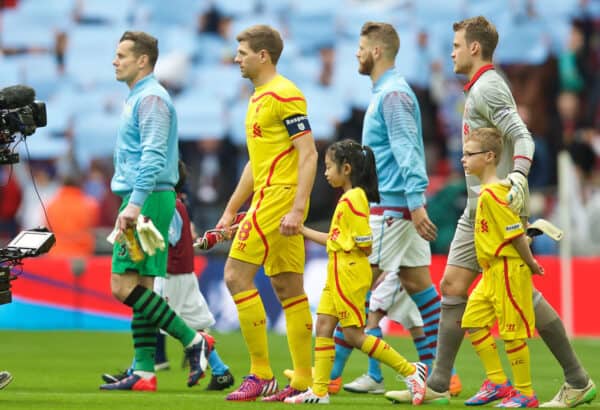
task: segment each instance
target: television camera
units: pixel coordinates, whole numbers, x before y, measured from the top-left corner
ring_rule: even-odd
[[[22,231],[4,247],[0,247],[0,305],[12,302],[11,281],[18,277],[11,274],[11,267],[21,264],[23,258],[35,257],[48,252],[55,242],[55,237],[53,233],[44,228],[37,228],[35,229]]]
[[[30,87],[22,85],[16,85],[0,89],[0,165],[13,164],[19,162],[19,157],[11,146],[19,133],[23,138],[34,133],[37,127],[45,127],[47,122],[45,102],[35,101],[35,91]],[[17,276],[11,274],[11,267],[21,264],[22,258],[35,257],[47,252],[55,243],[54,234],[45,228],[21,231],[6,247],[0,247],[0,305],[12,302],[11,283]]]
[[[33,134],[37,127],[43,127],[47,124],[45,103],[40,101],[35,101],[35,91],[30,87],[22,85],[16,85],[0,89],[0,165],[17,163],[20,160],[18,154],[13,152],[10,146],[15,140],[16,135],[19,134],[25,137]]]

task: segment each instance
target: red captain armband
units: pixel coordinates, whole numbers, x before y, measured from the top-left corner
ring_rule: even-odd
[[[284,124],[287,130],[289,136],[295,136],[298,134],[307,132],[311,130],[307,115],[303,115],[297,114],[299,115],[294,115],[284,119]]]

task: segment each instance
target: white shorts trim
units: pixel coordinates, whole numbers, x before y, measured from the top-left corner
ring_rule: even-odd
[[[207,303],[200,291],[198,280],[194,273],[185,274],[169,275],[165,278],[156,277],[154,281],[154,291],[166,300],[169,305],[184,321],[190,327],[197,330],[206,329],[214,325],[215,321],[214,317],[210,311]]]
[[[371,215],[369,220],[373,238],[373,250],[369,258],[370,265],[377,265],[383,272],[397,272],[401,266],[406,267],[418,267],[431,265],[431,251],[429,243],[419,235],[411,221],[391,216],[384,213],[384,215]]]

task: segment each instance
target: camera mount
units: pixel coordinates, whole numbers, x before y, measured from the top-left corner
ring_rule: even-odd
[[[18,277],[10,274],[11,267],[22,263],[22,259],[29,257],[35,257],[48,252],[55,243],[55,237],[53,233],[44,228],[38,228],[36,229],[23,231],[18,234],[6,247],[0,248],[0,305],[12,302],[11,286],[10,282]]]

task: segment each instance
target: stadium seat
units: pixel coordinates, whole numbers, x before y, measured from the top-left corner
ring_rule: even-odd
[[[496,61],[501,64],[541,64],[548,58],[550,50],[549,45],[549,30],[542,20],[538,18],[528,18],[524,17],[508,16],[496,22],[499,32],[503,33],[496,50],[495,57]]]
[[[324,87],[314,84],[303,84],[301,88],[307,100],[308,115],[313,135],[315,140],[330,141],[334,136],[336,124],[346,118],[349,113],[349,108],[341,94],[337,93],[335,88],[331,87]]]
[[[52,50],[54,46],[54,30],[59,25],[59,21],[40,23],[34,15],[20,9],[14,10],[2,10],[2,46],[7,48],[32,47],[40,47]]]
[[[59,158],[66,155],[69,148],[69,144],[67,140],[63,138],[52,137],[46,128],[38,128],[35,133],[35,134],[26,138],[27,146],[23,143],[18,144],[18,152],[21,159],[30,159],[34,160],[39,159],[48,159]]]
[[[64,26],[69,24],[71,17],[71,13],[75,5],[76,0],[54,0],[50,1],[44,0],[19,0],[17,8],[17,12],[28,17],[38,25],[46,27],[59,25]],[[19,34],[26,34],[26,30],[20,29]],[[29,29],[32,26],[25,26]],[[6,14],[6,9],[2,11]]]
[[[199,140],[207,138],[223,138],[227,129],[226,119],[223,102],[213,94],[209,93],[201,89],[188,89],[182,94],[175,98],[174,101],[178,116],[179,139],[183,141],[188,140]]]
[[[23,79],[23,74],[20,67],[18,60],[11,57],[5,57],[0,60],[0,88],[2,88],[20,83],[22,83]]]
[[[120,113],[111,114],[106,112],[100,111],[77,116],[74,125],[74,151],[76,160],[81,169],[86,170],[89,166],[91,160],[95,158],[111,158],[114,151],[116,139],[116,133],[118,129],[120,118]]]
[[[108,8],[107,5],[106,0],[83,0],[79,2],[81,8],[79,10],[82,17],[92,19],[96,19],[100,22],[107,24],[123,25],[128,23],[133,11],[135,4],[131,1],[113,1]]]
[[[288,16],[288,27],[290,36],[298,45],[300,52],[304,54],[308,54],[313,53],[321,47],[327,45],[327,46],[335,44],[335,19],[333,13],[322,13],[300,12],[295,11]]]
[[[205,93],[214,94],[217,98],[226,102],[230,102],[236,99],[239,93],[243,82],[249,81],[242,78],[237,64],[206,64],[195,67],[192,74],[191,83],[196,89],[202,89]]]
[[[234,17],[234,18],[248,15],[254,13],[259,5],[259,0],[248,0],[244,1],[234,0],[220,0],[214,3],[218,11],[225,15]]]
[[[172,25],[182,27],[189,27],[190,29],[195,26],[197,16],[201,9],[200,2],[195,2],[188,0],[171,0],[167,1],[161,0],[145,0],[143,4],[147,8],[152,22],[164,25]]]

